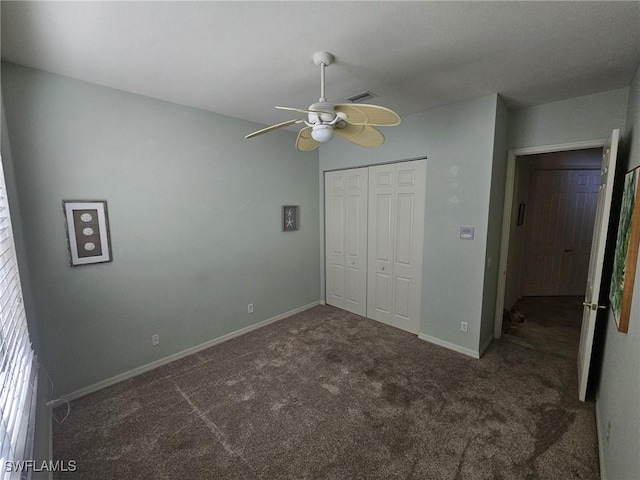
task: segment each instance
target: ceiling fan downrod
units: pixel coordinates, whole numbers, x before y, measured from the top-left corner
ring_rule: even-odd
[[[331,65],[334,59],[333,55],[331,53],[322,51],[323,52],[316,52],[313,56],[313,60],[315,65],[320,66],[321,72],[321,89],[319,102],[326,102],[325,91],[325,67]]]
[[[321,63],[320,65],[321,71],[321,82],[320,93],[320,97],[319,101],[322,102],[326,102],[325,89],[325,63]]]

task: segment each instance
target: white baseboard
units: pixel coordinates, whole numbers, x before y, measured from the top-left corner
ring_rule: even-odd
[[[49,446],[48,444],[49,454],[48,459],[53,460],[54,456],[53,455],[53,423],[54,419],[53,414],[53,409],[49,402],[47,402],[48,414],[47,412],[48,422],[48,440]],[[48,480],[53,480],[53,472],[49,472],[47,476]]]
[[[50,401],[46,403],[54,408],[60,405],[95,392],[123,381],[160,367],[182,358],[250,332],[319,305],[321,301],[316,301],[246,327],[240,329],[208,341],[185,350],[117,375]]]
[[[471,357],[476,359],[480,359],[480,353],[452,343],[427,335],[423,333],[419,333],[417,338],[446,348]]]
[[[605,440],[603,437],[603,435],[600,421],[601,419],[599,412],[599,404],[596,397],[595,409],[596,423],[596,430],[597,436],[599,457],[600,473],[600,479],[603,480],[607,479],[605,459],[603,447]]]

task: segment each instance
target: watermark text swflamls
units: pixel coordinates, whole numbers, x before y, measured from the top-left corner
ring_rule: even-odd
[[[59,461],[45,460],[41,462],[33,460],[26,460],[22,461],[5,461],[5,472],[12,472],[75,472],[77,469],[77,463],[75,460],[63,461]]]

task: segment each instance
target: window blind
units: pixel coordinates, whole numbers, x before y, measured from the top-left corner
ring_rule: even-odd
[[[3,168],[0,157],[0,350],[0,407],[1,411],[0,434],[0,479],[9,480],[25,478],[25,473],[16,468],[11,468],[12,463],[30,459],[32,453],[32,439],[29,430],[33,426],[37,371],[34,354],[28,332],[12,229]]]

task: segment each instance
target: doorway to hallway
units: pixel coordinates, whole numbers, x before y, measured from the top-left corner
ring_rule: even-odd
[[[615,181],[617,152],[620,135],[618,129],[614,129],[604,142],[596,141],[541,147],[535,147],[508,151],[507,174],[503,221],[502,242],[500,258],[500,271],[496,300],[496,317],[494,325],[494,338],[501,338],[502,334],[503,317],[502,313],[510,303],[507,294],[507,286],[512,286],[513,282],[508,282],[508,275],[511,270],[508,260],[514,255],[512,241],[515,227],[521,225],[521,209],[515,210],[518,200],[515,194],[517,185],[516,170],[518,156],[541,154],[598,148],[602,145],[602,159],[599,191],[593,228],[592,244],[588,268],[579,347],[577,356],[578,386],[578,396],[580,400],[585,400],[589,376],[596,320],[599,311],[607,308],[606,302],[600,299],[601,287],[605,262],[605,252],[612,200],[612,192]]]
[[[516,161],[513,210],[517,216],[509,241],[509,252],[504,307],[510,309],[518,298],[530,296],[583,295],[585,291],[600,182],[600,170],[602,163],[602,147],[578,150],[519,156]]]

